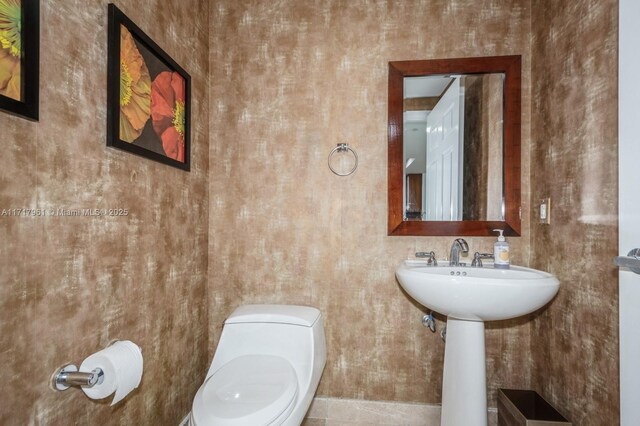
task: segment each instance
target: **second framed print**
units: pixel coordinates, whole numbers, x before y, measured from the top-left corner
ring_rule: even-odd
[[[39,0],[0,0],[0,109],[12,114],[35,121],[39,119]]]
[[[188,171],[190,170],[190,107],[191,95],[189,74],[182,68],[121,11],[113,3],[109,5],[107,127],[107,145],[128,151],[147,158]]]

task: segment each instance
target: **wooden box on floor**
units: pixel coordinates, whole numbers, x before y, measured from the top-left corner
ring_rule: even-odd
[[[535,392],[530,390],[521,390],[499,389],[498,394],[498,426],[569,426],[572,424],[539,395]]]

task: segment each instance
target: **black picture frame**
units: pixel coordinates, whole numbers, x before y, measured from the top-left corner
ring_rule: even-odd
[[[117,148],[165,164],[190,172],[190,142],[191,86],[190,75],[120,10],[113,4],[108,4],[108,68],[107,79],[107,146]],[[121,40],[123,27],[131,35],[133,42],[139,56],[136,60],[142,60],[149,73],[149,88],[150,115],[141,129],[142,120],[129,120],[126,109],[129,104],[124,105],[128,95],[137,91],[128,90],[123,101],[121,97],[121,76],[127,81],[129,74],[121,64]],[[183,100],[174,102],[173,119],[166,114],[163,120],[156,120],[157,116],[155,112],[153,100],[160,99],[158,93],[164,93],[164,90],[156,90],[156,85],[162,77],[170,78],[171,83],[179,80],[178,76],[184,80],[184,93],[174,93],[176,99],[184,96]],[[123,139],[121,121],[124,116],[124,128],[134,130],[134,134],[140,132],[136,139],[129,141]],[[183,138],[182,162],[176,151],[180,152],[179,145],[179,135]],[[164,132],[160,132],[161,123],[174,123],[173,129],[169,126]],[[132,135],[125,130],[125,138],[133,139]],[[168,133],[175,138],[164,138]],[[165,84],[164,89],[175,86]],[[146,91],[144,95],[139,95],[141,99],[146,98]],[[146,88],[146,82],[139,85]],[[144,116],[139,110],[137,115]],[[172,77],[166,77],[168,72]],[[131,64],[136,64],[134,59]],[[175,125],[177,119],[179,124]]]
[[[21,4],[21,32],[20,30],[21,42],[20,75],[20,100],[0,94],[0,110],[34,121],[38,121],[39,117],[39,39],[40,35],[39,14],[39,0],[23,0]]]

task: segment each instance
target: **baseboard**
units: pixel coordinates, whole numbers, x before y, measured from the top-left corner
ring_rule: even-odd
[[[388,401],[374,401],[324,397],[320,396],[314,398],[303,422],[302,426],[349,424],[351,426],[383,426],[392,425],[415,426],[440,426],[441,405],[437,404],[408,403]],[[497,408],[488,408],[488,422],[489,426],[497,425]],[[189,412],[177,426],[189,426]]]

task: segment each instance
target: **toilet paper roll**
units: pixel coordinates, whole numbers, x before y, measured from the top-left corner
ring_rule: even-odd
[[[143,358],[140,348],[134,343],[130,341],[117,341],[108,347],[87,357],[80,366],[80,371],[87,372],[91,371],[96,368],[101,368],[104,374],[104,378],[103,383],[90,387],[82,387],[83,392],[91,399],[101,399],[107,397],[115,392],[111,405],[114,405],[125,397],[139,385],[143,374]]]

